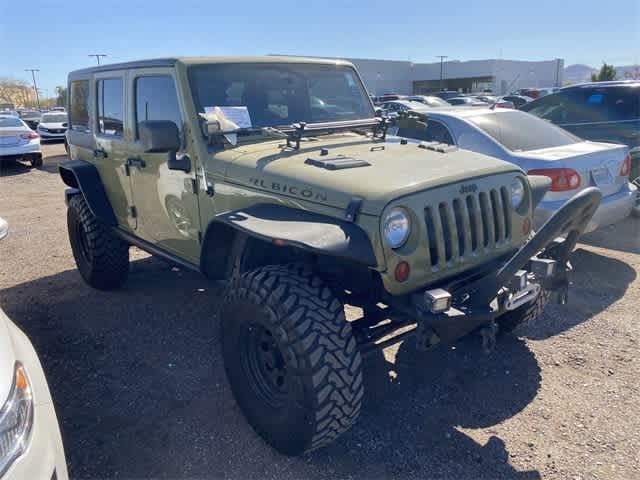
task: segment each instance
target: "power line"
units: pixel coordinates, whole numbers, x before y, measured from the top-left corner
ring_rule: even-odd
[[[100,59],[101,57],[105,57],[108,55],[104,54],[90,54],[87,56],[91,57],[95,57],[97,61],[97,64],[100,65]]]
[[[26,69],[24,70],[28,72],[30,71],[32,75],[33,82],[35,94],[36,96],[37,108],[40,109],[39,95],[36,81],[35,72],[39,72],[39,69]]]

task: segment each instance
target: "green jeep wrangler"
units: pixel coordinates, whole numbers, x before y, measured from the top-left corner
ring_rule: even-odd
[[[83,279],[95,289],[110,290],[126,282],[131,245],[229,286],[218,311],[226,373],[238,404],[255,430],[279,451],[292,456],[326,445],[348,429],[358,417],[363,395],[362,356],[413,335],[420,349],[480,331],[486,348],[491,348],[498,328],[509,330],[538,316],[550,298],[566,301],[568,258],[601,197],[595,187],[579,193],[536,234],[531,231],[532,210],[550,186],[546,177],[529,177],[515,165],[443,144],[385,144],[387,121],[374,117],[374,108],[354,67],[348,62],[286,57],[254,58],[169,58],[99,66],[69,74],[69,127],[67,135],[70,160],[60,165],[60,174],[66,186],[68,231],[75,260]],[[344,304],[362,307],[363,318],[350,322],[345,319]]]

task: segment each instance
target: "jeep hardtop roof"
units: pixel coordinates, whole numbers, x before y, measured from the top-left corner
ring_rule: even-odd
[[[204,64],[239,63],[243,64],[252,63],[302,63],[306,64],[311,63],[315,64],[340,65],[353,66],[350,62],[342,60],[291,56],[214,56],[210,57],[173,57],[150,59],[146,59],[134,61],[102,65],[73,71],[69,73],[69,80],[84,78],[94,73],[116,70],[158,67],[171,67],[179,63],[183,64],[186,66]]]

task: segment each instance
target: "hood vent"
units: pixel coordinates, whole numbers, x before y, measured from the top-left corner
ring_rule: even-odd
[[[370,166],[371,164],[363,160],[360,160],[355,158],[341,155],[331,157],[315,158],[310,157],[304,162],[306,164],[329,170],[337,170],[362,167]]]

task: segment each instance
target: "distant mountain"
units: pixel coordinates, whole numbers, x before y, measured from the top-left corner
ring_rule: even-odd
[[[598,70],[594,68],[587,65],[579,64],[573,64],[575,65],[570,65],[564,68],[564,84],[571,84],[587,82],[591,80],[591,74],[598,71]]]
[[[587,65],[580,64],[576,64],[565,67],[564,72],[564,84],[571,84],[587,82],[591,81],[591,74],[599,72],[599,69],[591,67]],[[620,80],[631,79],[640,79],[640,65],[630,65],[626,66],[615,66],[616,70],[616,79]]]

